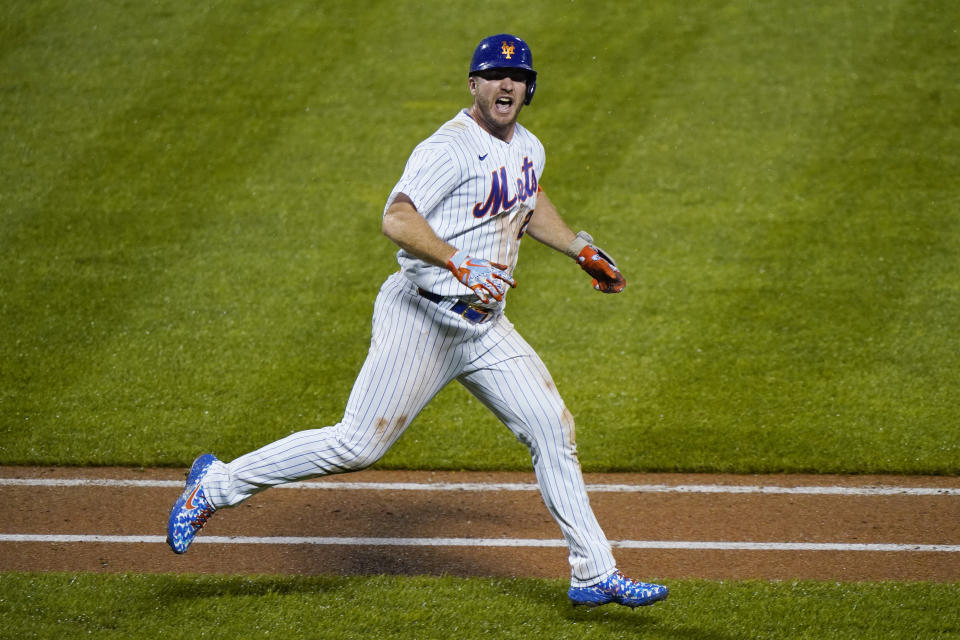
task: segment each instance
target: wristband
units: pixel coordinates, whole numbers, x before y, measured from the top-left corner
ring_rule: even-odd
[[[592,237],[586,231],[580,231],[575,238],[565,250],[564,253],[573,259],[576,260],[584,247],[593,243]]]
[[[457,250],[448,260],[448,266],[455,274],[459,276],[458,271],[460,266],[463,262],[468,256],[467,252],[462,250]]]

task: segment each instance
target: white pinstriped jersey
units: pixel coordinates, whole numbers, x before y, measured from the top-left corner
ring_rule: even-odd
[[[536,137],[518,123],[509,143],[492,136],[479,126],[464,109],[415,148],[408,160],[402,176],[388,198],[384,214],[399,192],[406,194],[439,237],[472,256],[507,265],[511,274],[516,266],[519,244],[529,218],[536,204],[538,182],[545,164],[544,147]],[[396,256],[404,275],[416,285],[439,295],[471,298],[473,292],[456,280],[449,270],[429,264],[401,249]]]
[[[572,587],[588,587],[617,569],[611,547],[591,508],[576,453],[574,420],[542,360],[502,313],[493,313],[489,322],[477,323],[416,291],[417,285],[442,296],[469,296],[473,293],[442,268],[431,266],[402,251],[397,255],[405,273],[392,273],[383,284],[374,305],[370,349],[348,399],[342,420],[337,425],[301,430],[229,462],[213,462],[201,484],[208,501],[217,508],[236,505],[265,488],[312,477],[360,470],[379,460],[434,397],[451,382],[458,381],[499,418],[529,450],[546,507],[556,520],[568,545]],[[387,205],[398,192],[405,192],[438,235],[472,255],[515,266],[519,242],[537,199],[538,179],[544,167],[544,149],[538,140],[518,124],[510,144],[491,137],[463,111],[415,149]]]

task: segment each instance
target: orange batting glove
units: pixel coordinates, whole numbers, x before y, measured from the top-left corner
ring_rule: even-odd
[[[604,293],[619,293],[625,288],[626,284],[625,278],[616,265],[615,261],[606,253],[594,244],[591,236],[582,230],[565,252],[575,259],[583,270],[591,276],[593,288]]]

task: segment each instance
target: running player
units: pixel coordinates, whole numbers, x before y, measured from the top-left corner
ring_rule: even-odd
[[[594,606],[614,602],[632,607],[652,604],[667,597],[667,587],[628,579],[618,571],[609,544],[589,504],[574,441],[574,422],[542,361],[503,314],[508,289],[517,285],[513,277],[521,241],[525,234],[573,258],[591,277],[594,288],[606,293],[620,293],[626,282],[614,263],[585,232],[574,234],[538,184],[546,159],[541,141],[517,122],[518,114],[534,97],[537,76],[528,44],[514,35],[502,34],[482,39],[473,56],[467,80],[474,102],[414,149],[384,208],[382,232],[400,247],[397,257],[402,270],[386,278],[375,304],[370,348],[338,425],[296,433],[224,464],[209,453],[194,461],[183,492],[170,513],[167,541],[176,553],[184,553],[205,522],[217,509],[234,506],[261,490],[284,483],[367,468],[381,458],[423,408],[446,385],[456,379],[498,417],[530,451],[541,494],[568,544],[572,578],[568,596],[575,605]]]

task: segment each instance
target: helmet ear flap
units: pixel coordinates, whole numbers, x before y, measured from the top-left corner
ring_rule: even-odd
[[[528,106],[531,102],[536,89],[536,74],[531,75],[527,83],[524,104]]]

